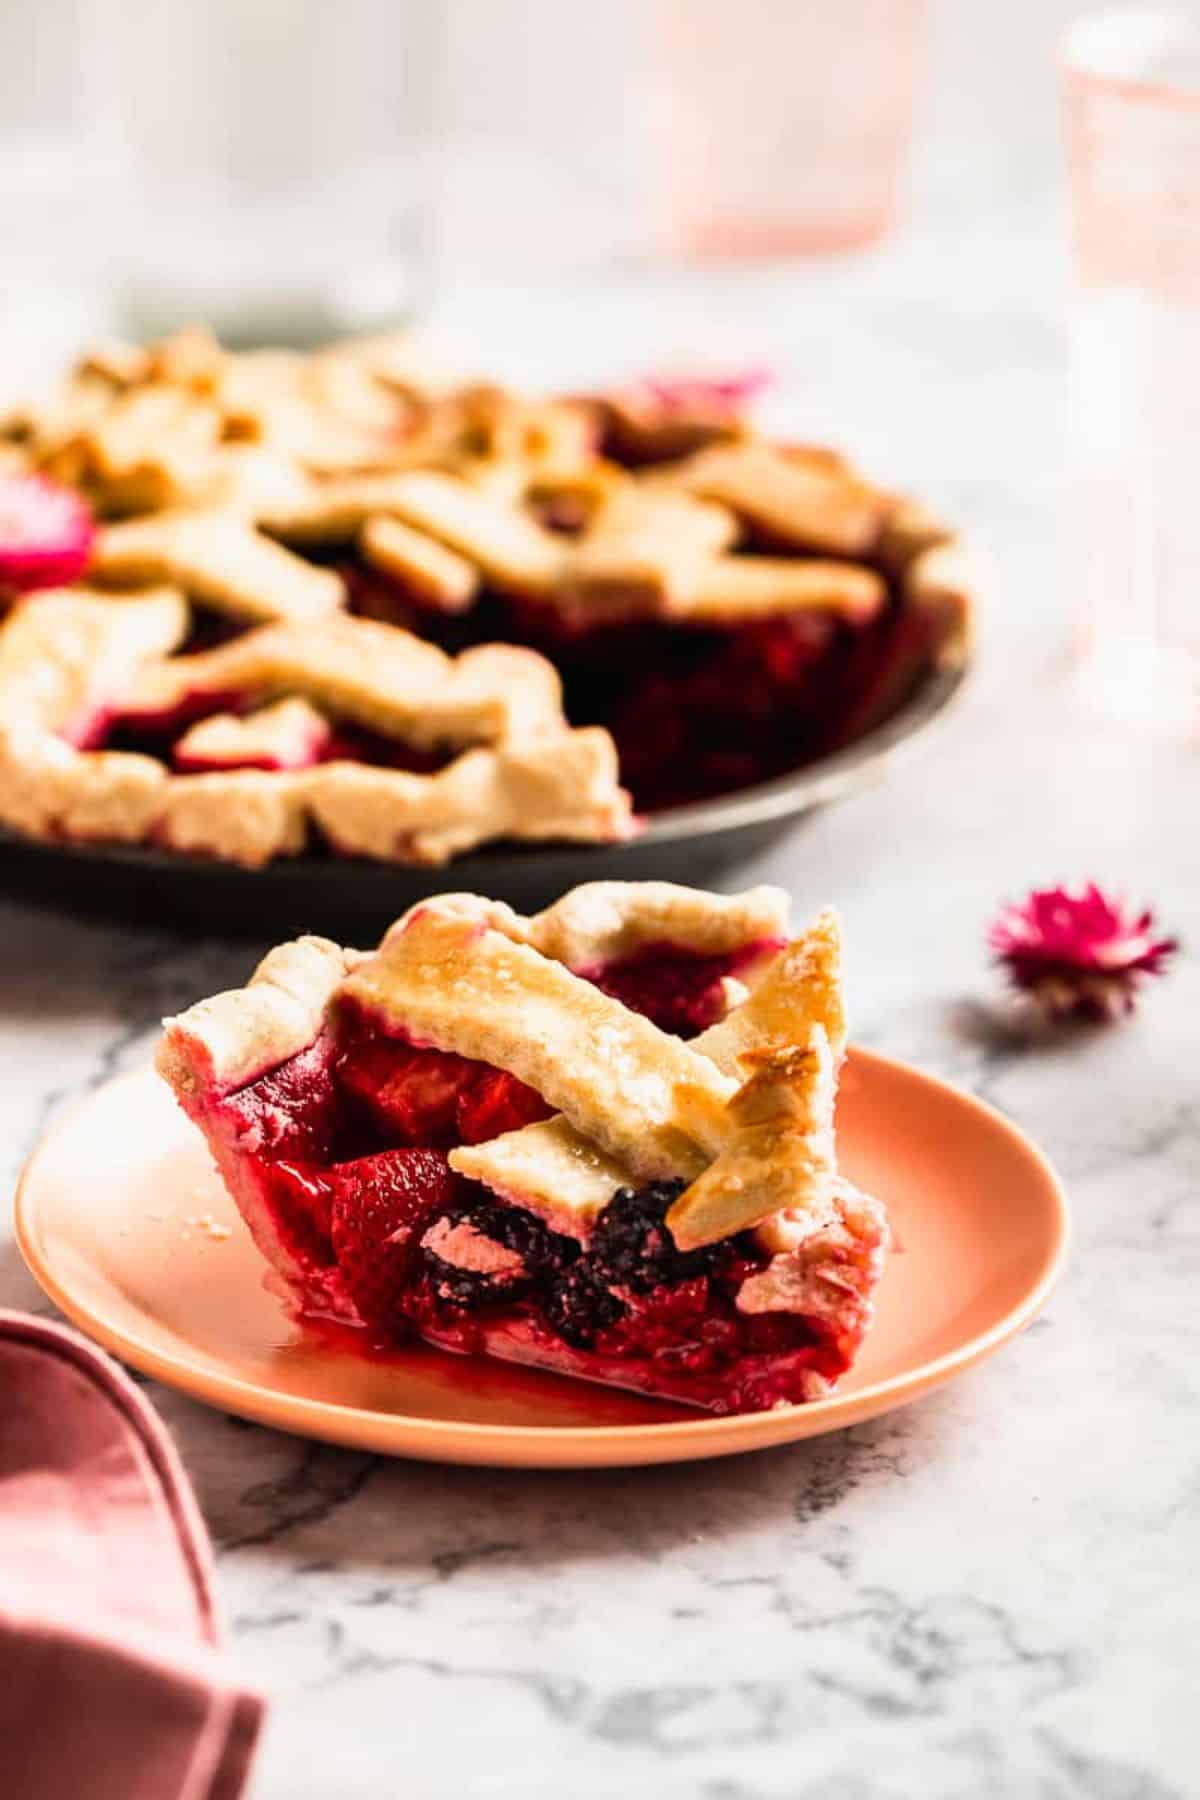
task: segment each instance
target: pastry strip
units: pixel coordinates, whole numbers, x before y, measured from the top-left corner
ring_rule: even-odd
[[[564,562],[563,541],[515,508],[494,499],[480,489],[446,474],[416,471],[397,479],[388,509],[414,528],[423,531],[475,563],[489,580],[502,589],[519,592],[544,592],[556,583]]]
[[[305,779],[304,794],[309,814],[327,841],[343,853],[437,865],[480,844],[496,840],[590,842],[625,838],[635,830],[628,794],[620,787],[615,750],[607,732],[594,728],[561,731],[466,752],[433,776],[422,776],[351,762],[329,762],[311,771]]]
[[[775,955],[752,994],[722,1021],[691,1041],[690,1048],[745,1084],[731,1101],[723,1126],[725,1142],[716,1164],[722,1171],[698,1182],[681,1197],[669,1219],[692,1245],[756,1226],[781,1210],[796,1211],[787,1232],[789,1240],[824,1215],[832,1162],[832,1102],[834,1074],[844,1046],[845,1023],[840,984],[840,935],[835,913],[826,910],[809,930]],[[611,1163],[594,1164],[587,1139],[566,1118],[556,1118],[450,1154],[451,1166],[503,1194],[512,1194],[519,1175],[522,1192],[542,1197],[543,1207],[559,1192],[574,1218],[585,1228],[605,1206],[615,1186],[630,1178],[631,1164],[614,1184]],[[786,1176],[778,1180],[765,1169],[772,1143],[781,1133],[790,1153]],[[585,887],[566,897],[558,906],[573,910],[589,894]],[[797,1129],[806,1136],[803,1144],[791,1144]]]
[[[481,1060],[510,1071],[539,1092],[585,1136],[647,1178],[699,1173],[722,1145],[721,1113],[734,1087],[711,1062],[555,962],[485,926],[433,904],[415,910],[387,935],[378,952],[346,983],[345,995],[410,1040]]]
[[[569,560],[563,579],[564,593],[585,603],[614,596],[626,610],[666,611],[673,598],[687,593],[697,580],[701,569],[737,539],[738,523],[728,510],[665,490],[646,489],[631,481],[618,485],[601,501]]]
[[[92,566],[103,580],[124,583],[170,581],[202,602],[246,620],[315,619],[337,611],[345,599],[342,581],[334,572],[309,564],[255,530],[247,521],[230,512],[168,512],[106,528],[99,534]]]
[[[723,1150],[675,1202],[666,1215],[666,1224],[681,1251],[722,1240],[785,1211],[806,1234],[834,1217],[833,1183],[836,1172],[834,1133],[836,1062],[823,1028],[813,1025],[799,1043],[777,1050],[765,1049],[745,1058],[755,1070],[730,1101],[726,1113],[728,1140]]]
[[[381,514],[368,517],[360,535],[359,546],[366,561],[397,581],[418,600],[441,611],[455,613],[468,610],[480,587],[480,576],[473,563],[395,518]]]
[[[122,712],[133,719],[169,714],[205,696],[267,699],[276,695],[302,696],[324,710],[419,747],[459,746],[562,728],[559,678],[551,665],[534,652],[506,645],[480,645],[453,659],[434,645],[396,627],[354,617],[338,616],[315,624],[265,626],[212,650],[145,665],[131,685]]]
[[[858,557],[869,553],[876,544],[892,504],[888,497],[851,475],[820,464],[807,457],[789,458],[784,450],[758,439],[709,448],[655,478],[721,504],[784,547]]]
[[[78,589],[48,590],[24,602],[7,616],[0,631],[0,715],[8,726],[23,720],[73,739],[85,738],[93,728],[96,715],[112,704],[147,658],[166,654],[184,638],[189,612],[181,596],[168,587],[120,600]]]
[[[849,562],[734,555],[716,557],[701,566],[680,593],[667,599],[667,615],[698,622],[735,626],[759,618],[799,612],[815,612],[836,615],[855,625],[865,624],[882,609],[888,592],[880,574]]]
[[[165,1035],[155,1060],[160,1073],[181,1093],[194,1093],[211,1083],[224,1090],[233,1090],[306,1049],[320,1033],[333,993],[360,956],[323,938],[309,935],[271,949],[244,988],[223,992],[190,1007],[185,1014],[165,1021]]]

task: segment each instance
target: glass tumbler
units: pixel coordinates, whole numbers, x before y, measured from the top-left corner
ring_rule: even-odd
[[[123,326],[137,336],[152,336],[191,321],[207,321],[226,341],[306,344],[404,319],[425,275],[425,148],[433,81],[436,0],[332,0],[299,6],[294,0],[109,0],[108,55],[132,203],[113,261]]]
[[[677,251],[723,256],[773,256],[857,247],[881,238],[897,219],[905,186],[927,12],[924,0],[661,0],[648,0],[653,31],[652,121],[662,238]]]
[[[1196,531],[1197,456],[1200,445],[1200,27],[1183,11],[1138,7],[1105,10],[1080,19],[1065,37],[1061,58],[1069,171],[1070,224],[1075,277],[1070,342],[1070,529],[1067,566],[1073,592],[1075,667],[1086,695],[1111,715],[1190,732],[1200,729],[1200,532]]]

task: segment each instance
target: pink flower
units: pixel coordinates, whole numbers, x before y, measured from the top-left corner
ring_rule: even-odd
[[[772,383],[772,373],[763,366],[751,366],[719,375],[685,374],[643,377],[633,388],[665,414],[717,414],[736,418],[746,411]]]
[[[1106,896],[1094,882],[1080,888],[1055,887],[1035,890],[1022,903],[1006,906],[989,929],[988,942],[998,962],[1005,966],[1013,986],[1029,995],[1051,1019],[1113,1020],[1134,1010],[1137,990],[1145,977],[1160,974],[1178,947],[1177,940],[1157,934],[1151,910],[1136,911],[1121,900]]]

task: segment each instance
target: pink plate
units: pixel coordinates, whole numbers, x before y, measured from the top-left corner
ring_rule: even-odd
[[[851,1179],[886,1202],[897,1241],[879,1290],[876,1319],[858,1364],[831,1399],[723,1420],[585,1383],[419,1347],[376,1357],[296,1325],[264,1282],[265,1267],[211,1166],[201,1138],[151,1070],[128,1075],[95,1091],[42,1142],[24,1172],[15,1205],[18,1241],[35,1278],[65,1314],[125,1362],[222,1409],[289,1431],[378,1452],[463,1463],[541,1467],[613,1466],[678,1461],[765,1447],[841,1428],[915,1399],[998,1348],[1036,1316],[1063,1265],[1068,1231],[1065,1199],[1052,1169],[1030,1142],[986,1105],[902,1064],[854,1049],[843,1076],[838,1119],[841,1163]]]

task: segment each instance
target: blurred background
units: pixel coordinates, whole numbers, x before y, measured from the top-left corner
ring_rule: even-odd
[[[745,353],[766,264],[777,263],[792,312],[795,354],[820,386],[831,373],[813,351],[831,290],[847,282],[869,308],[871,294],[936,252],[954,258],[931,302],[953,313],[975,282],[967,262],[1008,265],[994,298],[1055,279],[1055,42],[1074,8],[1062,0],[839,0],[614,0],[602,10],[571,0],[143,0],[7,0],[0,12],[0,190],[5,208],[9,315],[5,360],[77,342],[78,315],[156,330],[202,313],[236,337],[306,337],[429,313],[486,339],[485,354],[562,354],[571,372],[619,354]],[[543,341],[540,306],[633,291],[671,274],[671,295],[636,318],[616,316],[599,342],[581,322],[572,341]],[[715,313],[688,275],[722,265],[722,302]]]
[[[98,330],[151,334],[200,318],[232,341],[312,341],[410,320],[452,344],[454,357],[517,381],[573,387],[649,370],[767,367],[766,426],[839,443],[880,474],[919,489],[973,529],[986,553],[1000,538],[1006,586],[1049,659],[1104,617],[1123,672],[1133,635],[1188,641],[1189,683],[1173,712],[1149,677],[1125,710],[1196,722],[1196,570],[1163,523],[1178,510],[1179,451],[1200,421],[1195,295],[1148,321],[1141,300],[1079,307],[1088,174],[1147,170],[1146,207],[1179,195],[1179,161],[1200,174],[1200,147],[1161,139],[1129,147],[1106,115],[1091,112],[1077,133],[1073,275],[1059,49],[1078,0],[5,0],[0,8],[0,205],[5,219],[6,328],[0,382],[23,390]],[[1115,73],[1152,59],[1165,14],[1140,8]],[[1116,496],[1121,541],[1108,542],[1094,522]],[[1184,188],[1185,258],[1200,259]],[[1008,616],[993,620],[1003,669]]]

